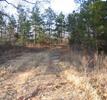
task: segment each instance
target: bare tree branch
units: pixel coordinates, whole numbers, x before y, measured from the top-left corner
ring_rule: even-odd
[[[16,6],[12,3],[11,3],[6,0],[0,0],[1,1],[3,1],[17,9],[18,9],[17,6]]]
[[[30,4],[35,4],[44,2],[49,3],[50,3],[51,0],[38,0],[34,3],[27,0],[21,0],[23,1]],[[12,3],[11,3],[6,0],[0,0],[1,3],[3,1],[17,9],[20,9]],[[9,15],[1,11],[0,10],[0,14],[4,15],[8,17],[10,19]]]
[[[25,0],[21,0],[31,4],[35,4],[35,3]]]
[[[10,16],[4,12],[0,11],[0,14],[9,18],[10,20]]]
[[[34,3],[35,2],[31,2],[27,0],[21,0],[23,1],[30,4],[35,4],[39,2],[40,3],[41,2],[45,2],[50,3],[50,0],[45,0],[41,1],[43,0],[38,0]],[[9,2],[6,0],[0,0],[1,1],[3,1],[17,9],[18,9],[18,7],[14,5],[14,4]]]
[[[38,0],[34,3],[27,0],[21,0],[31,4],[36,4],[38,2],[45,2],[50,3],[51,0]]]
[[[6,0],[4,0],[6,3],[11,5],[15,8],[18,9],[17,6],[16,6],[12,3],[11,3]]]

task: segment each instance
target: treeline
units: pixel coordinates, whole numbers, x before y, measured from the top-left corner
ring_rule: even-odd
[[[97,0],[81,0],[77,1],[80,3],[80,10],[79,12],[75,12],[75,11],[71,14],[68,15],[68,26],[70,33],[70,43],[72,44],[79,45],[79,46],[87,49],[96,50],[99,52],[105,50],[103,51],[107,51],[107,1]]]
[[[99,51],[104,50],[106,51],[107,49],[107,1],[97,0],[85,0],[87,1],[81,0],[76,0],[80,5],[79,9],[70,14],[67,15],[67,16],[62,13],[56,14],[52,8],[50,6],[49,8],[44,10],[44,12],[40,10],[41,8],[42,7],[37,5],[40,3],[35,3],[37,4],[33,5],[32,9],[29,8],[20,4],[14,9],[17,9],[17,16],[15,15],[8,15],[8,18],[5,14],[1,13],[0,14],[0,40],[1,42],[6,41],[9,43],[13,44],[15,43],[19,43],[23,45],[30,42],[35,43],[35,44],[38,43],[42,44],[43,43],[59,43],[63,42],[63,38],[67,37],[69,40],[69,44],[72,45],[76,45],[82,48],[91,49]],[[9,38],[8,39],[3,37],[7,36]],[[2,10],[3,12],[3,8],[0,8],[0,10]]]
[[[24,45],[26,45],[26,43],[32,43],[36,44],[37,43],[44,44],[57,43],[61,43],[62,39],[63,38],[64,38],[64,33],[65,35],[67,31],[65,29],[66,25],[65,20],[66,20],[65,16],[62,12],[58,14],[55,13],[53,9],[49,7],[46,9],[41,10],[42,8],[41,4],[40,2],[36,2],[34,6],[34,4],[31,6],[33,6],[31,10],[29,7],[24,6],[20,4],[15,8],[13,9],[17,9],[17,15],[8,15],[1,13],[0,14],[0,39],[2,43],[5,41],[7,43],[13,44],[14,46],[14,43]],[[4,10],[2,9],[1,9],[2,11]],[[62,35],[63,33],[63,36]]]

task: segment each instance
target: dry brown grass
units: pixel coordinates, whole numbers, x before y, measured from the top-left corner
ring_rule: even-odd
[[[107,100],[107,58],[106,56],[103,60],[103,64],[100,63],[101,67],[101,69],[97,69],[96,65],[90,72],[87,65],[88,59],[85,55],[81,55],[73,53],[69,53],[70,51],[64,47],[63,51],[62,48],[57,47],[57,48],[53,54],[55,54],[56,51],[59,52],[63,55],[56,60],[60,60],[57,62],[53,61],[52,65],[53,65],[52,69],[54,67],[59,67],[64,70],[62,70],[56,74],[51,73],[46,73],[45,71],[48,67],[52,68],[47,63],[51,60],[47,61],[46,59],[46,64],[44,65],[43,61],[48,57],[46,52],[41,53],[43,54],[37,55],[33,55],[36,53],[32,52],[30,54],[26,53],[26,55],[21,55],[24,56],[19,58],[21,59],[16,59],[16,63],[15,61],[13,65],[17,65],[22,62],[25,63],[20,66],[22,68],[20,68],[15,71],[11,71],[11,70],[15,70],[15,66],[10,67],[10,71],[9,72],[9,68],[0,68],[0,100]],[[38,62],[38,64],[35,68],[32,62],[33,60]],[[56,50],[61,49],[61,52]],[[69,60],[71,62],[66,62]],[[14,61],[13,59],[12,62]]]
[[[61,75],[63,77],[69,82],[72,84],[70,85],[73,85],[77,92],[78,90],[80,91],[78,95],[80,96],[79,100],[101,100],[107,100],[107,74],[106,72],[98,71],[100,72],[96,71],[91,72],[93,73],[88,74],[88,77],[86,74],[78,72],[78,71],[73,68],[62,72]],[[81,94],[82,93],[84,93],[84,95]],[[84,99],[83,99],[83,95],[84,97]]]
[[[60,73],[61,74],[57,77],[54,75],[42,75],[38,69],[33,69],[26,71],[14,74],[11,78],[3,82],[4,86],[3,87],[5,88],[0,87],[1,90],[0,91],[3,96],[3,92],[10,91],[10,94],[13,90],[17,91],[17,95],[12,99],[17,100],[24,100],[25,97],[26,99],[27,100],[29,99],[34,100],[62,100],[60,99],[69,100],[107,100],[107,73],[101,72],[95,72],[91,73],[87,76],[83,73],[78,72],[76,69],[72,68],[64,71]],[[3,75],[5,72],[2,73],[2,74]],[[8,96],[7,98],[9,98]],[[1,100],[3,100],[2,98]]]

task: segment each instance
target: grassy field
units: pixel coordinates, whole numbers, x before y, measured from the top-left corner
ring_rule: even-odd
[[[102,67],[100,70],[96,68],[89,68],[84,65],[87,65],[85,57],[73,52],[66,46],[60,46],[62,45],[58,46],[51,46],[51,48],[47,47],[31,47],[33,48],[29,47],[8,47],[4,48],[2,47],[0,55],[0,100],[107,100],[107,69],[106,71],[107,64],[106,62],[107,60],[106,56],[102,63]]]

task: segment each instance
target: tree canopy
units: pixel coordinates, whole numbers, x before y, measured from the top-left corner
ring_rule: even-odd
[[[23,41],[21,42],[26,42],[29,40],[29,36],[35,34],[34,36],[35,40],[34,38],[35,44],[38,40],[43,42],[44,41],[48,38],[49,39],[53,39],[54,35],[56,39],[61,39],[64,37],[61,35],[68,33],[69,35],[69,43],[70,45],[75,44],[77,44],[83,48],[93,48],[99,50],[106,50],[107,46],[107,5],[107,1],[97,0],[75,0],[75,2],[80,4],[80,5],[79,9],[67,15],[64,15],[62,11],[58,14],[50,7],[48,7],[43,13],[40,9],[41,6],[37,6],[42,2],[50,3],[49,2],[48,0],[44,1],[42,1],[30,2],[26,0],[22,0],[22,1],[33,5],[32,9],[31,9],[20,4],[17,6],[16,6],[12,3],[9,2],[5,0],[0,0],[1,2],[5,2],[10,5],[17,9],[18,16],[16,18],[14,15],[10,15],[4,12],[6,11],[2,10],[6,8],[0,8],[0,27],[1,37],[5,34],[9,32],[10,33],[18,34],[20,39],[18,39]]]

